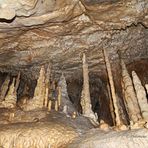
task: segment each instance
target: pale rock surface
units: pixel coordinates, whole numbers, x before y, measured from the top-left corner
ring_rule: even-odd
[[[144,87],[143,87],[141,82],[138,76],[135,71],[132,71],[132,74],[134,86],[136,93],[138,101],[142,115],[144,119],[144,120],[148,121],[148,104],[146,94]]]
[[[75,112],[76,112],[76,108],[75,110],[74,106],[70,100],[68,94],[67,89],[67,85],[66,80],[64,76],[64,74],[62,74],[60,78],[58,83],[58,87],[60,87],[61,93],[61,104],[59,108],[60,108],[60,112],[62,110],[64,113],[68,115],[68,114],[71,115]]]
[[[148,146],[148,134],[147,129],[143,129],[133,130],[126,132],[128,131],[118,131],[120,132],[112,131],[102,131],[94,129],[89,131],[87,131],[89,132],[81,137],[82,138],[77,138],[73,143],[68,146],[68,148],[113,148],[117,147],[124,148],[130,147],[128,148],[139,148],[137,147],[147,148]]]
[[[0,107],[1,107],[4,108],[2,107],[7,108],[12,108],[16,107],[17,98],[17,94],[15,92],[15,78],[13,78],[13,80],[10,86],[7,94],[4,100],[1,102]]]
[[[127,110],[130,120],[131,120],[135,123],[136,122],[142,118],[141,115],[141,114],[137,98],[135,92],[133,85],[132,80],[129,74],[125,64],[123,60],[121,60],[122,74],[123,87],[122,89],[124,90],[125,100],[127,108]]]

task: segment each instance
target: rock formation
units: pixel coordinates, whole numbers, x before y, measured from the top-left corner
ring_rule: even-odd
[[[35,89],[33,100],[34,100],[34,104],[36,107],[37,108],[43,108],[43,106],[45,95],[45,70],[44,66],[42,66],[40,72],[39,77],[37,83],[37,85]]]
[[[0,89],[0,101],[3,101],[6,95],[7,91],[9,87],[10,80],[10,76],[8,74]]]
[[[47,72],[46,71],[45,85],[45,95],[44,106],[47,107],[48,105],[49,89],[50,85],[50,65],[48,65]]]
[[[148,95],[148,84],[145,85],[145,87]]]
[[[148,104],[146,94],[144,87],[143,87],[141,82],[138,76],[135,71],[132,71],[133,82],[137,97],[140,108],[142,115],[142,116],[144,119],[144,120],[148,121]]]
[[[74,147],[90,147],[94,148],[100,146],[101,148],[112,147],[137,147],[141,146],[147,148],[147,129],[135,129],[138,128],[148,128],[148,124],[142,117],[146,118],[146,112],[140,112],[146,110],[146,104],[142,105],[140,98],[143,91],[143,86],[138,89],[139,83],[134,77],[135,91],[130,76],[132,70],[136,71],[140,77],[142,83],[148,84],[148,49],[148,4],[147,0],[0,0],[0,98],[0,147],[9,148],[46,147],[69,147],[66,145],[78,136],[77,142],[80,143]],[[122,59],[125,59],[127,66],[122,62],[122,89],[121,86],[121,70],[118,53],[120,51]],[[89,62],[89,70],[85,55],[83,55],[83,75],[82,72],[82,62],[81,58],[82,53],[85,53]],[[101,129],[110,129],[106,132],[100,130],[98,124],[99,120]],[[107,83],[110,83],[108,90],[111,94],[107,95]],[[28,86],[27,91],[23,90],[25,85]],[[104,54],[105,56],[106,66],[104,63]],[[101,49],[105,49],[103,55]],[[6,77],[9,73],[10,78]],[[85,140],[81,141],[82,136]],[[122,132],[119,130],[128,130]],[[123,96],[124,102],[121,101]],[[106,79],[108,75],[109,81]],[[130,126],[126,126],[130,123]]]
[[[46,90],[45,85],[45,69],[43,65],[40,70],[39,76],[37,81],[37,85],[36,85],[33,98],[29,101],[28,102],[28,103],[24,109],[25,110],[31,110],[38,109],[42,109],[44,105],[45,94]]]
[[[82,108],[82,114],[87,117],[91,119],[90,120],[96,124],[98,124],[98,120],[97,122],[98,118],[97,116],[92,110],[91,100],[90,97],[89,82],[89,76],[88,65],[86,61],[86,57],[84,53],[83,56],[82,60],[83,66],[83,85],[81,97],[81,103],[80,101]]]
[[[17,96],[16,92],[15,91],[15,78],[13,78],[13,80],[10,86],[7,94],[3,102],[2,101],[2,106],[6,108],[14,108],[16,106]]]
[[[114,107],[115,111],[114,109],[115,114],[115,118],[116,124],[117,126],[121,126],[123,124],[119,113],[119,110],[117,97],[115,92],[115,88],[114,84],[113,77],[111,69],[111,67],[108,56],[107,52],[105,49],[103,50],[105,62],[106,63],[106,67],[108,75],[110,86],[111,93]]]
[[[125,96],[125,100],[127,108],[128,114],[130,118],[130,120],[133,120],[131,121],[136,122],[142,118],[141,115],[139,106],[136,95],[134,90],[132,81],[130,75],[129,75],[127,70],[126,67],[126,66],[123,60],[121,60],[122,73],[123,89],[124,89],[123,91]]]
[[[67,89],[67,85],[65,77],[63,73],[62,74],[59,80],[58,85],[58,89],[59,87],[58,92],[59,92],[58,95],[59,93],[58,97],[60,105],[59,109],[64,111],[65,113],[69,114],[71,114],[72,116],[73,112],[76,112],[76,108],[75,110],[74,106],[70,100],[68,94]],[[66,108],[66,113],[64,110],[64,108]]]

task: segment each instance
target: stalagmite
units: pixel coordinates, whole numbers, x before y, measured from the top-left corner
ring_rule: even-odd
[[[48,102],[48,111],[51,111],[51,107],[52,103],[50,99]]]
[[[10,76],[8,74],[4,82],[1,87],[0,92],[0,101],[3,101],[6,95],[7,91],[9,87],[10,80]]]
[[[10,86],[7,94],[4,101],[1,103],[5,106],[3,107],[10,108],[14,108],[16,106],[17,96],[15,92],[15,78],[13,78],[13,80]]]
[[[61,102],[61,87],[58,87],[58,105],[60,108]]]
[[[144,119],[144,120],[148,121],[148,106],[146,94],[144,87],[142,85],[140,80],[135,71],[132,71],[133,82],[137,97],[140,108],[142,115],[142,116]]]
[[[33,101],[35,109],[36,108],[43,108],[43,106],[45,95],[45,69],[43,65],[41,68],[39,77],[37,82],[37,86],[36,86],[33,99],[35,101]]]
[[[125,95],[125,100],[127,107],[128,114],[130,119],[131,120],[135,123],[136,122],[142,118],[140,113],[140,109],[138,104],[137,99],[133,86],[132,81],[130,75],[129,75],[124,62],[125,61],[121,60],[122,74],[123,87],[123,91]]]
[[[145,87],[148,95],[148,84],[145,84]]]
[[[44,66],[42,66],[40,72],[39,77],[37,81],[37,84],[35,89],[34,96],[29,102],[28,100],[28,105],[27,103],[25,110],[41,109],[43,108],[45,96],[45,70]]]
[[[45,95],[44,106],[47,107],[48,105],[48,100],[49,92],[49,88],[50,74],[50,65],[48,65],[47,72],[46,73],[45,86]]]
[[[58,88],[60,88],[59,97],[61,97],[57,99],[60,99],[60,103],[59,110],[63,111],[65,114],[64,109],[65,111],[64,107],[65,109],[66,107],[66,114],[72,115],[74,111],[75,113],[76,111],[76,110],[74,106],[70,100],[68,95],[67,86],[66,80],[64,75],[63,72],[58,82]]]
[[[56,99],[55,104],[55,111],[58,111],[58,101]]]
[[[119,110],[118,105],[117,97],[116,96],[114,84],[113,77],[111,69],[111,67],[108,57],[108,55],[105,49],[103,50],[104,56],[104,57],[106,65],[108,75],[111,91],[113,101],[114,109],[115,109],[116,123],[117,126],[121,126],[123,124],[120,118]]]
[[[111,94],[110,87],[108,83],[107,84],[108,96],[109,96],[110,104],[109,105],[112,118],[113,122],[113,125],[115,125],[115,119],[114,108],[112,99]]]
[[[20,83],[20,79],[21,73],[19,72],[17,76],[15,84],[15,88],[14,93],[17,93],[17,89],[18,89]]]
[[[99,128],[102,130],[106,130],[105,131],[109,130],[109,126],[105,121],[101,119],[100,122]]]
[[[94,113],[92,110],[91,100],[90,97],[89,82],[89,76],[88,65],[86,61],[86,57],[84,53],[83,55],[82,61],[83,63],[83,87],[81,97],[81,103],[80,101],[82,108],[82,114],[87,117],[93,122],[96,124],[98,124],[98,118]]]

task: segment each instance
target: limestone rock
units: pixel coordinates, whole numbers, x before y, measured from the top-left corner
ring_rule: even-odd
[[[6,95],[7,91],[9,87],[10,80],[10,76],[8,74],[5,80],[0,89],[0,101],[3,101]]]
[[[45,85],[45,70],[44,66],[42,66],[39,74],[39,79],[38,77],[37,83],[34,94],[33,98],[29,100],[26,106],[25,108],[24,106],[24,110],[31,110],[38,109],[42,109],[44,104],[45,94],[46,91],[45,88],[46,90]]]
[[[7,108],[12,108],[16,107],[17,98],[17,94],[15,92],[15,78],[13,78],[13,80],[10,86],[7,94],[3,102],[2,103],[2,107]]]
[[[142,115],[144,119],[144,120],[148,121],[148,104],[146,94],[144,87],[143,87],[141,82],[138,76],[135,71],[132,71],[132,75],[133,79],[134,87],[135,88],[138,101]]]
[[[116,96],[114,83],[113,76],[110,63],[107,51],[105,50],[107,49],[103,49],[103,51],[106,67],[108,76],[110,87],[112,98],[114,108],[115,116],[116,125],[119,126],[122,124],[122,120],[120,116],[119,110],[120,106],[119,108],[119,102],[118,104],[119,100],[117,99],[120,99]]]
[[[128,113],[130,118],[133,122],[137,122],[138,120],[142,118],[141,115],[139,106],[136,95],[134,89],[132,81],[130,75],[129,75],[127,70],[126,67],[126,66],[123,60],[121,60],[122,74],[123,87],[125,96],[125,100],[127,107]]]
[[[9,20],[13,19],[15,16],[15,10],[6,8],[1,8],[0,11],[1,11],[0,15],[0,19],[4,19]]]
[[[148,95],[148,84],[145,85],[145,87]]]
[[[88,65],[86,61],[86,57],[84,53],[83,56],[82,60],[83,68],[83,86],[81,94],[81,103],[80,101],[82,109],[82,114],[90,119],[92,123],[97,125],[98,123],[97,119],[98,121],[98,119],[97,115],[92,111],[91,99],[90,98],[89,81],[89,76]]]
[[[60,97],[61,101],[59,102],[61,102],[59,107],[61,111],[62,109],[64,113],[67,114],[71,114],[72,116],[73,112],[76,112],[76,110],[74,106],[70,100],[68,94],[67,89],[67,85],[66,80],[64,74],[62,74],[60,78],[58,84],[59,89],[60,87],[60,91],[61,99]]]
[[[147,142],[148,140],[148,134],[147,129],[139,129],[131,130],[127,132],[128,131],[117,131],[119,132],[112,131],[108,132],[104,132],[94,129],[95,130],[91,130],[86,133],[85,136],[79,137],[74,140],[68,147],[69,148],[113,148],[121,146],[120,147],[120,148],[133,147],[137,147],[147,148],[148,144]]]

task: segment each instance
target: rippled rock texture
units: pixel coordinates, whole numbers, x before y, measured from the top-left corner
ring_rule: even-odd
[[[104,48],[108,50],[110,58],[114,61],[118,58],[117,51],[120,50],[123,57],[127,59],[128,62],[131,62],[131,59],[143,58],[147,58],[148,53],[147,46],[148,33],[147,29],[148,7],[146,0],[127,0],[123,1],[117,0],[81,0],[83,1],[77,0],[30,0],[32,1],[16,0],[14,1],[6,0],[4,1],[0,1],[0,5],[3,13],[1,13],[0,20],[0,70],[2,71],[15,73],[19,70],[32,79],[37,78],[36,72],[38,72],[40,65],[45,64],[49,62],[52,63],[53,71],[54,75],[58,76],[62,72],[66,73],[66,77],[69,77],[81,75],[81,61],[82,53],[85,52],[88,59],[91,72],[96,73],[101,73],[104,68],[104,64],[102,54],[102,49]],[[9,14],[6,10],[11,12],[10,15],[14,14],[14,16],[7,16]]]

